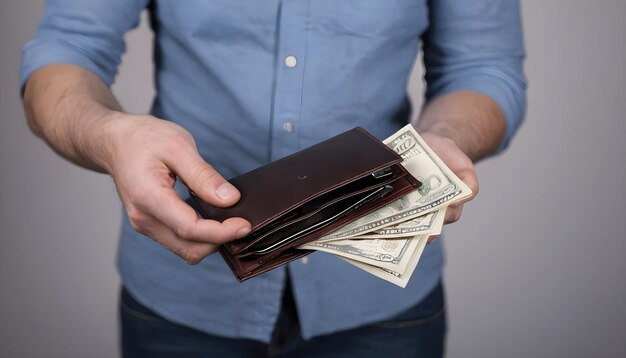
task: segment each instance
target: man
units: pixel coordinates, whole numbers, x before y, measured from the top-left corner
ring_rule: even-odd
[[[478,184],[472,162],[504,149],[522,120],[525,104],[522,64],[524,54],[517,0],[342,0],[205,1],[143,0],[49,0],[36,36],[24,49],[21,77],[29,126],[59,154],[81,166],[112,175],[126,211],[117,261],[124,286],[122,293],[122,350],[126,356],[261,356],[269,354],[300,356],[442,356],[445,330],[441,284],[442,249],[440,240],[428,245],[408,287],[402,290],[328,255],[318,253],[240,284],[236,282],[219,255],[211,255],[219,244],[247,235],[251,226],[244,218],[231,218],[221,223],[200,219],[186,203],[182,180],[207,202],[224,207],[237,203],[240,193],[225,180],[360,125],[382,140],[409,121],[406,81],[421,42],[424,54],[427,102],[414,126],[447,165],[477,193]],[[150,115],[125,114],[109,90],[124,49],[123,34],[137,24],[139,13],[148,6],[155,37],[156,96]],[[463,204],[448,208],[446,223],[459,220]]]

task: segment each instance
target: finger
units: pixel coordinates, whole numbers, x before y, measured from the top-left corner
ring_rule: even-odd
[[[212,166],[204,161],[196,151],[191,155],[187,155],[182,158],[178,158],[170,162],[166,161],[166,165],[174,171],[189,188],[205,201],[213,205],[221,207],[227,207],[236,203],[240,197],[240,192],[217,172]]]
[[[460,171],[456,174],[472,191],[472,196],[464,199],[463,202],[467,202],[477,195],[479,191],[479,183],[477,175],[473,165],[469,169]]]
[[[438,236],[439,235],[432,235],[428,237],[427,242],[429,244],[436,240],[437,240]]]
[[[180,239],[168,228],[164,225],[158,222],[157,218],[151,218],[152,220],[150,224],[145,227],[142,233],[163,246],[167,249],[183,259],[189,264],[195,265],[202,261],[206,257],[212,254],[216,251],[218,246],[210,243],[201,243],[185,241]]]
[[[213,220],[207,220],[199,218],[195,211],[179,197],[173,189],[169,187],[166,187],[156,190],[151,198],[148,198],[140,208],[147,214],[153,217],[167,227],[179,238],[185,240],[204,242],[215,244],[221,244],[245,236],[250,232],[251,226],[249,222],[242,218],[230,218],[221,223]]]
[[[448,224],[456,222],[461,218],[462,211],[464,205],[461,203],[456,203],[447,207],[444,219],[444,224]]]

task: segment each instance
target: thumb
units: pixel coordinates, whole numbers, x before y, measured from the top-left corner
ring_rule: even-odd
[[[240,192],[230,183],[225,179],[209,164],[204,161],[198,154],[196,158],[185,160],[175,161],[170,167],[180,178],[184,183],[202,199],[208,203],[220,207],[227,207],[236,203],[240,197]]]
[[[472,199],[478,195],[479,189],[479,183],[477,175],[473,167],[469,170],[465,171],[459,175],[459,179],[460,179],[472,190],[472,195],[464,200],[464,202],[468,201]]]

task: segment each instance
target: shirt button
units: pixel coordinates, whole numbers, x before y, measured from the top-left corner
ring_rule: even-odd
[[[301,261],[303,265],[307,265],[309,262],[309,258],[307,257],[303,257],[301,260]]]
[[[296,66],[297,64],[297,58],[294,56],[287,56],[285,59],[285,65],[290,68],[292,68]]]
[[[287,133],[291,133],[293,131],[294,127],[292,123],[293,122],[285,122],[283,125],[283,130],[287,132]]]

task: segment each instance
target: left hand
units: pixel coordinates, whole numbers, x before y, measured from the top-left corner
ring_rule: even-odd
[[[461,217],[464,203],[474,198],[478,193],[479,189],[478,180],[473,162],[457,145],[453,140],[447,137],[430,132],[423,132],[419,134],[430,147],[443,161],[463,182],[469,186],[472,191],[472,195],[462,201],[451,205],[447,208],[444,221],[444,224],[449,224],[458,221]],[[438,236],[431,236],[428,240],[429,243],[435,240]]]

